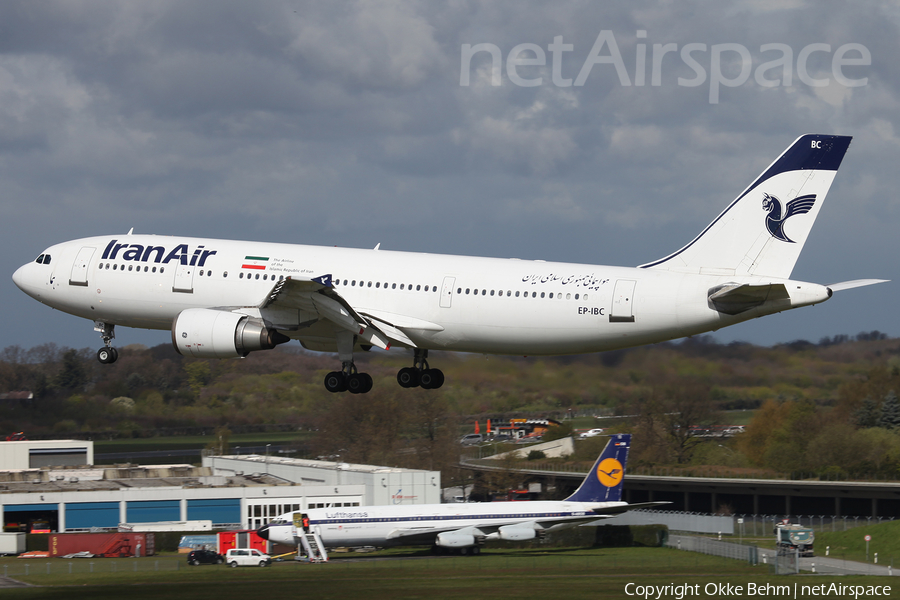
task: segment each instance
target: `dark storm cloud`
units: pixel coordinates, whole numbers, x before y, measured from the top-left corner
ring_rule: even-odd
[[[853,144],[794,275],[823,283],[860,277],[894,277],[898,136],[897,10],[891,3],[783,2],[759,1],[738,3],[322,2],[7,2],[0,5],[0,194],[7,273],[55,241],[137,227],[137,231],[314,243],[487,255],[612,264],[639,264],[667,254],[691,239],[797,136],[808,131],[855,135]],[[772,58],[759,49],[767,43],[787,44],[796,56],[807,44],[865,44],[873,64],[846,68],[849,77],[869,77],[864,87],[812,87],[799,82],[795,63],[792,86],[761,87],[752,76],[739,87],[720,86],[717,104],[710,104],[710,80],[693,88],[677,83],[696,75],[676,52],[663,57],[659,87],[650,83],[653,44],[738,44],[749,50],[755,67]],[[835,320],[823,323],[798,315],[795,334],[789,325],[753,324],[733,335],[762,342],[879,329],[896,332],[883,286],[815,310]],[[73,319],[40,326],[45,312],[8,283],[0,297],[26,318],[8,332],[10,343],[35,344],[55,338],[75,346],[93,343],[89,328]],[[613,32],[630,86],[612,64],[595,64],[582,86],[554,84],[550,46],[558,35],[574,49],[563,53],[560,77],[576,80],[602,30]],[[545,66],[522,66],[514,73],[543,83],[527,88],[510,82],[508,53],[519,44],[535,44],[547,55]],[[502,85],[493,87],[489,52],[472,58],[469,86],[461,85],[463,44],[493,44],[502,54]],[[831,54],[815,53],[808,60],[812,77],[831,76]],[[637,86],[636,54],[641,43],[647,47],[647,81]],[[724,56],[723,72],[731,78],[741,70],[735,54]],[[854,297],[872,302],[864,315],[853,307]],[[710,51],[695,55],[710,70]]]

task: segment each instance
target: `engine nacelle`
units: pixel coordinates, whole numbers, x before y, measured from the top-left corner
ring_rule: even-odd
[[[528,528],[520,526],[504,526],[499,528],[498,532],[500,540],[513,541],[523,541],[533,539],[537,537],[537,531],[533,528]]]
[[[475,536],[471,534],[463,534],[456,532],[444,532],[437,535],[435,544],[441,547],[458,548],[476,546]]]
[[[279,344],[287,342],[291,339],[274,329],[267,328],[263,322],[245,315],[222,310],[204,309],[195,308],[182,311],[173,322],[172,331],[172,341],[176,351],[185,356],[201,358],[221,358],[242,357],[256,350],[272,349]]]

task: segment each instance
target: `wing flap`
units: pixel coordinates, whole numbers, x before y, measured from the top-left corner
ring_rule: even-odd
[[[360,342],[387,349],[394,343],[414,348],[418,347],[400,327],[437,331],[443,330],[442,326],[419,319],[370,309],[365,312],[359,311],[334,289],[330,274],[319,277],[307,279],[286,278],[276,284],[259,307],[261,311],[272,312],[291,310],[316,315],[358,336]]]
[[[394,328],[413,329],[428,331],[442,331],[445,329],[441,325],[428,321],[404,315],[366,308],[361,308],[360,313],[383,324],[389,325]]]

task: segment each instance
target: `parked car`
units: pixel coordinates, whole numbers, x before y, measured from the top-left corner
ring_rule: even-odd
[[[484,440],[484,436],[481,434],[476,434],[474,433],[463,436],[460,440],[461,445],[476,445],[482,443]]]
[[[272,561],[270,556],[255,549],[229,549],[226,553],[225,560],[230,567],[245,566],[257,566],[264,567],[270,565]]]
[[[224,557],[218,553],[214,551],[206,549],[200,549],[198,550],[194,550],[189,553],[187,559],[188,564],[196,566],[202,564],[224,564]]]
[[[585,439],[602,435],[605,429],[599,428],[594,428],[580,434],[578,439]]]

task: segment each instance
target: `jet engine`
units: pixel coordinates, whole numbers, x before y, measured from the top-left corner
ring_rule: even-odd
[[[457,532],[444,532],[437,535],[435,544],[441,547],[458,548],[474,546],[476,543],[474,534],[464,534]]]
[[[537,532],[533,527],[529,528],[521,526],[504,526],[499,528],[498,532],[500,540],[513,541],[521,541],[533,539],[537,537]]]
[[[259,319],[253,319],[246,315],[222,310],[193,308],[182,311],[173,322],[172,331],[172,341],[176,351],[185,356],[201,358],[218,358],[245,357],[250,351],[271,349],[279,344],[291,341],[288,337],[274,329],[268,328],[264,322]]]

